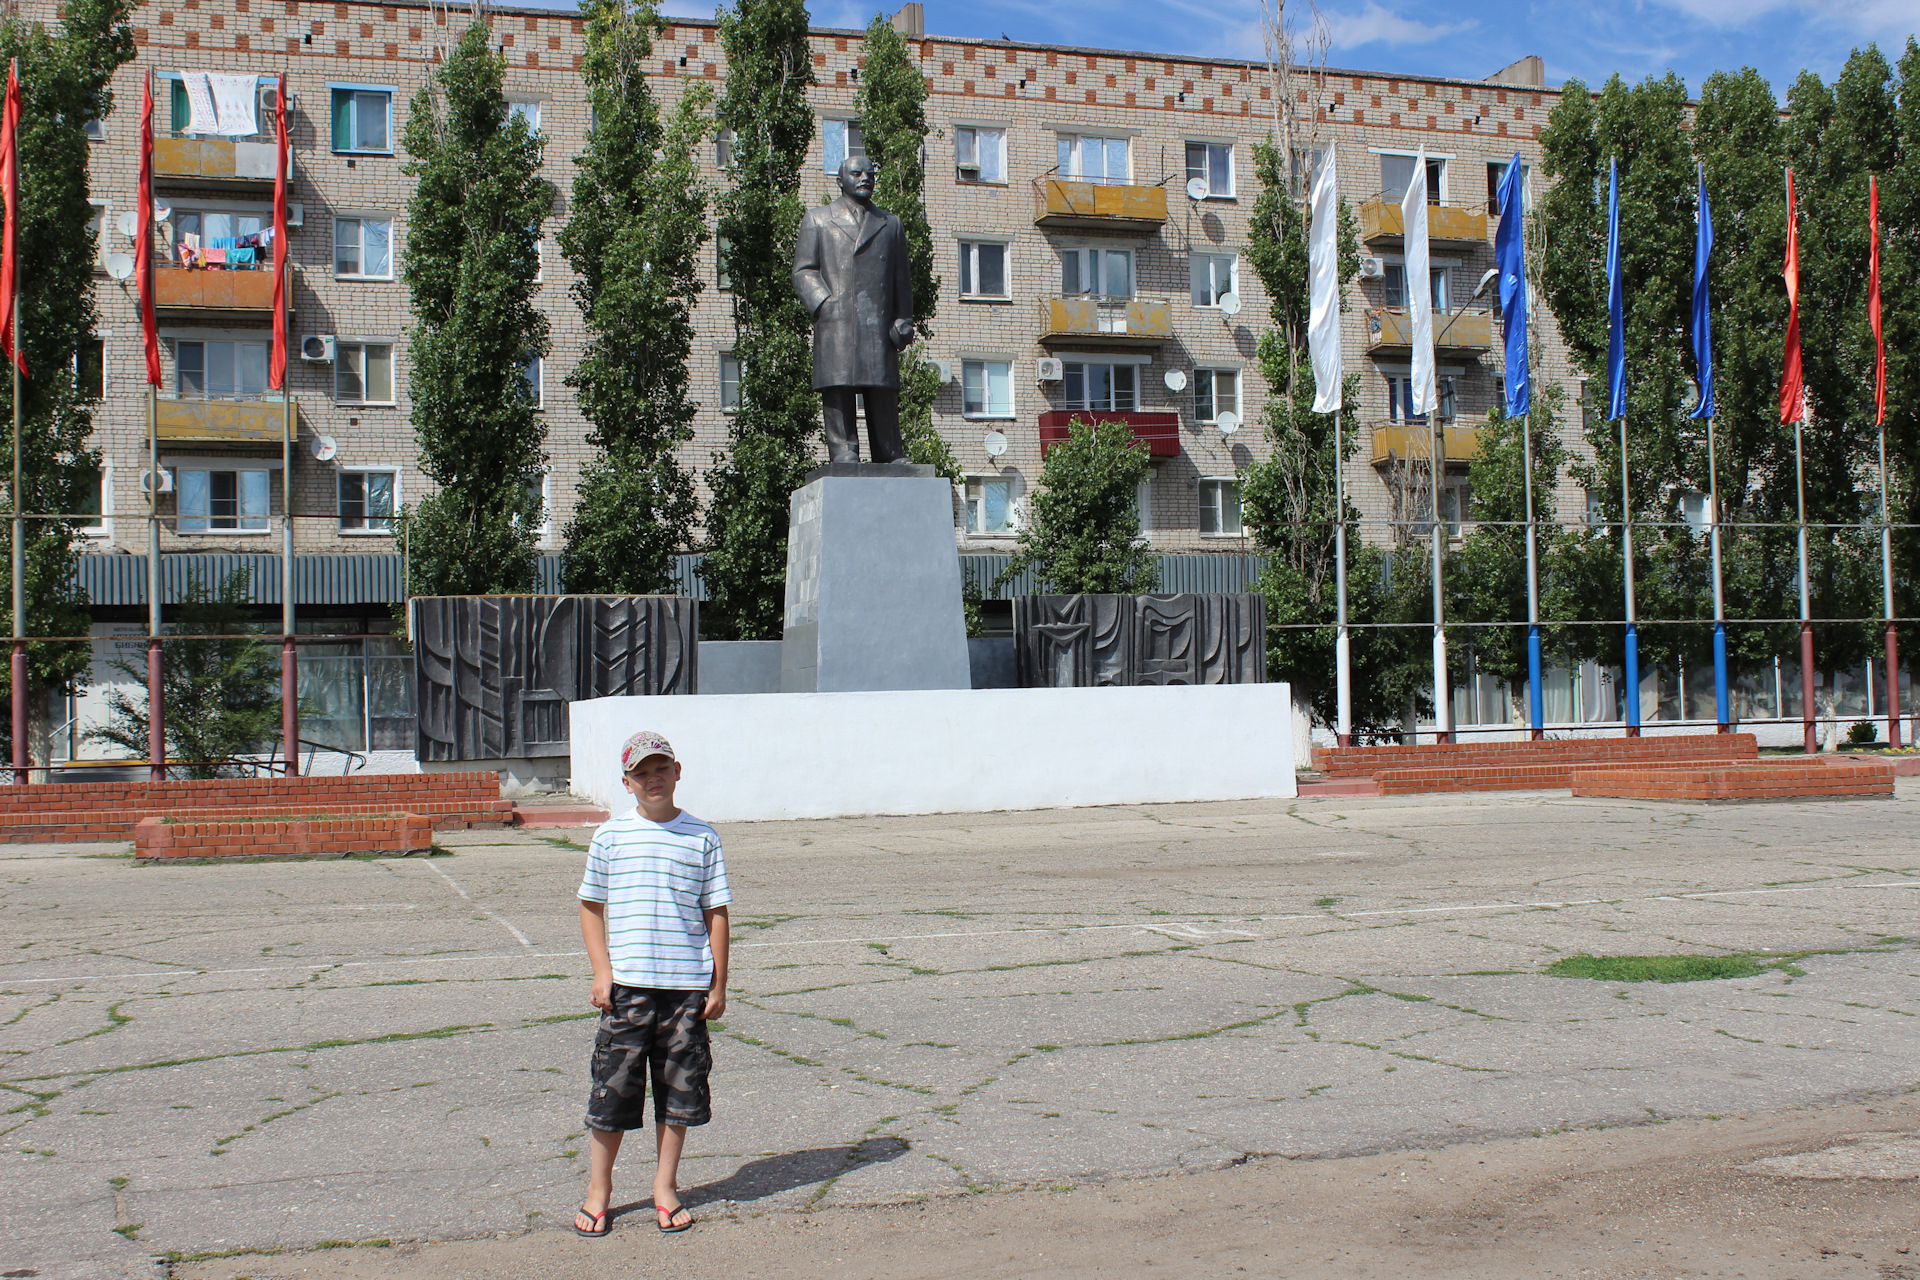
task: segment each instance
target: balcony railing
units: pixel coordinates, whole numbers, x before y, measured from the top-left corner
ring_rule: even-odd
[[[1489,230],[1486,212],[1429,203],[1427,207],[1429,240],[1445,242],[1485,242]],[[1404,239],[1404,229],[1401,206],[1398,201],[1374,200],[1363,202],[1360,212],[1360,238],[1365,241]]]
[[[1433,316],[1434,341],[1435,349],[1473,354],[1489,352],[1493,344],[1492,316],[1488,312],[1434,311]],[[1384,308],[1367,311],[1369,351],[1385,349],[1411,349],[1413,336],[1413,323],[1411,315],[1400,309]]]
[[[1433,453],[1435,432],[1431,423],[1377,422],[1372,425],[1372,460],[1376,465],[1411,460],[1428,461]],[[1478,424],[1444,425],[1441,432],[1442,463],[1471,461],[1479,453]]]
[[[161,265],[154,271],[154,299],[156,311],[174,313],[173,318],[206,321],[219,318],[246,324],[270,324],[272,315],[274,275],[272,269],[203,269]],[[291,278],[286,293],[288,311],[292,310]]]
[[[1180,416],[1177,411],[1167,410],[1116,411],[1081,409],[1062,409],[1043,412],[1038,416],[1038,433],[1042,456],[1069,438],[1071,424],[1075,422],[1095,423],[1124,422],[1154,458],[1171,458],[1180,455]]]
[[[165,442],[253,446],[280,445],[289,423],[288,405],[284,399],[206,398],[159,399],[155,406],[155,426],[158,439]],[[297,422],[297,404],[293,418]]]
[[[155,179],[161,182],[197,186],[249,188],[271,187],[275,179],[275,147],[271,141],[243,141],[223,138],[161,137],[154,140],[153,162]]]
[[[1090,181],[1049,176],[1034,180],[1034,223],[1040,227],[1124,231],[1149,233],[1163,226],[1167,218],[1167,195],[1163,186]]]
[[[1126,298],[1101,295],[1055,295],[1039,299],[1042,341],[1066,339],[1138,343],[1145,342],[1159,343],[1172,336],[1170,303],[1165,299]]]

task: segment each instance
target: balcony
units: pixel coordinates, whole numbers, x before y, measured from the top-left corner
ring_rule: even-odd
[[[1375,422],[1372,427],[1372,462],[1376,465],[1416,459],[1424,461],[1431,456],[1435,434],[1430,423]],[[1444,425],[1442,431],[1443,463],[1470,461],[1478,455],[1478,426]]]
[[[1159,344],[1171,337],[1171,306],[1167,299],[1122,298],[1099,295],[1052,296],[1039,299],[1042,342],[1069,340],[1094,343]]]
[[[1433,204],[1427,207],[1429,241],[1469,244],[1485,243],[1489,231],[1486,212]],[[1367,242],[1405,239],[1401,205],[1396,201],[1375,200],[1363,202],[1360,212],[1360,239]]]
[[[1157,459],[1177,457],[1180,453],[1180,414],[1171,410],[1135,411],[1113,411],[1077,409],[1043,411],[1038,417],[1038,435],[1043,459],[1050,449],[1068,440],[1072,422],[1094,423],[1123,422],[1130,428],[1138,442],[1146,446],[1151,457]]]
[[[1437,311],[1433,313],[1434,345],[1436,350],[1471,357],[1490,352],[1494,339],[1493,319],[1489,312]],[[1411,315],[1400,309],[1369,309],[1368,314],[1368,351],[1411,351],[1414,324]]]
[[[154,139],[153,168],[156,185],[255,191],[272,189],[275,179],[275,145],[269,141],[242,141],[220,138],[159,138]]]
[[[1045,228],[1096,230],[1150,234],[1164,225],[1167,219],[1167,195],[1163,186],[1097,182],[1043,176],[1033,182],[1035,225]]]
[[[280,399],[159,399],[155,407],[155,424],[158,440],[166,443],[255,447],[267,444],[279,449],[289,421],[287,403]],[[293,418],[297,422],[297,404]]]
[[[204,325],[266,326],[272,323],[274,273],[269,269],[240,270],[222,269],[196,269],[160,264],[154,272],[154,302],[157,316],[164,320]],[[291,315],[292,288],[290,278],[286,298]]]

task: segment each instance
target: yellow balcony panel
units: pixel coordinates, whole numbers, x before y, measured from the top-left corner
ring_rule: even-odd
[[[271,188],[275,180],[275,147],[271,142],[253,142],[225,139],[164,137],[154,139],[154,177],[159,184],[200,187]]]
[[[244,446],[269,445],[279,448],[288,420],[286,401],[277,400],[163,399],[155,404],[157,438],[163,442]]]
[[[1042,341],[1064,340],[1123,343],[1161,343],[1172,336],[1170,303],[1166,299],[1112,298],[1093,296],[1046,296],[1039,300]]]
[[[272,317],[274,273],[270,270],[209,270],[162,266],[154,271],[154,298],[156,311],[173,319],[203,323],[224,322],[248,326],[270,324]],[[291,311],[292,288],[287,289],[288,310]]]
[[[1374,423],[1372,429],[1372,461],[1376,464],[1409,460],[1428,461],[1433,449],[1434,433],[1431,424],[1411,423]],[[1478,455],[1478,426],[1442,426],[1444,462],[1469,462]]]
[[[1491,351],[1494,337],[1492,315],[1483,312],[1436,311],[1433,316],[1435,350],[1473,354]],[[1410,314],[1398,309],[1376,309],[1367,311],[1369,350],[1410,349],[1412,344],[1413,322]]]
[[[1166,188],[1155,185],[1100,183],[1049,177],[1034,182],[1035,224],[1042,227],[1147,232],[1159,229],[1167,219]]]
[[[1485,212],[1429,203],[1427,208],[1429,241],[1434,242],[1474,243],[1487,241],[1488,221]],[[1405,239],[1401,205],[1396,201],[1375,200],[1362,202],[1360,239],[1367,242]]]

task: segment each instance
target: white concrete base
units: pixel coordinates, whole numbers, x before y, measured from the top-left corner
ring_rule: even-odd
[[[961,813],[1113,804],[1293,797],[1296,793],[1290,687],[1270,685],[968,690],[601,698],[571,704],[572,790],[617,814],[634,806],[620,782],[619,747],[641,728],[660,731],[673,743],[685,769],[677,799],[687,811],[714,822],[892,814]]]

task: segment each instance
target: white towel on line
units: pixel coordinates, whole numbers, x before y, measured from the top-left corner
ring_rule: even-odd
[[[258,132],[256,109],[258,96],[256,75],[209,74],[205,77],[211,85],[211,94],[218,120],[218,131],[221,135],[234,137],[251,136]]]
[[[212,135],[220,132],[214,100],[207,73],[196,71],[184,71],[179,74],[187,94],[191,114],[184,133]]]

